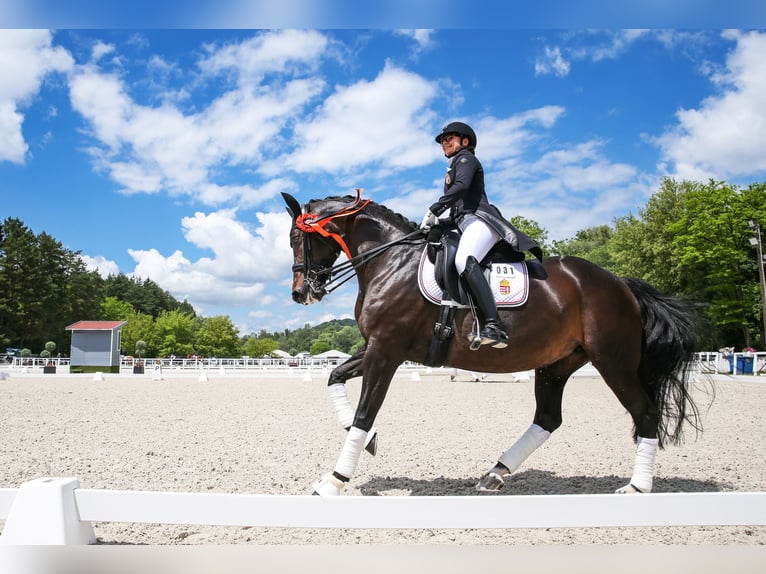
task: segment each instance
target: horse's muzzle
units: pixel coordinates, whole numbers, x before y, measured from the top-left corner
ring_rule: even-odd
[[[292,298],[296,303],[304,305],[310,305],[319,302],[325,294],[324,289],[320,292],[316,292],[306,287],[299,289],[292,290]]]

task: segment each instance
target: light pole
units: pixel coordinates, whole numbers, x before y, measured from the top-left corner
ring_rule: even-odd
[[[759,270],[760,289],[762,308],[762,315],[764,327],[764,336],[766,339],[766,279],[764,276],[764,263],[761,236],[760,227],[758,222],[754,220],[748,220],[748,226],[755,231],[756,236],[750,239],[750,243],[757,246],[758,272]],[[762,339],[761,343],[766,349],[766,340]]]

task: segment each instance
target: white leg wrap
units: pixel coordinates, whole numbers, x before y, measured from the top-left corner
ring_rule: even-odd
[[[325,497],[330,496],[340,496],[345,487],[345,483],[336,477],[331,473],[327,473],[320,479],[313,484],[313,487],[315,494]]]
[[[351,405],[347,395],[345,383],[336,383],[328,387],[329,394],[339,422],[343,428],[347,428],[351,426],[353,422],[355,412]]]
[[[524,433],[498,460],[508,468],[510,472],[514,472],[533,452],[547,441],[551,433],[538,425],[532,424]]]
[[[344,445],[335,467],[335,472],[350,479],[353,475],[361,453],[365,445],[368,432],[352,426],[348,431]]]
[[[651,492],[653,484],[654,464],[658,446],[658,439],[653,439],[638,437],[636,455],[634,469],[632,477],[629,484],[642,492]]]

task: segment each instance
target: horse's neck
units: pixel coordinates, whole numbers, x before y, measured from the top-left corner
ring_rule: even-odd
[[[412,231],[388,222],[379,218],[374,218],[367,216],[357,216],[351,221],[345,232],[349,246],[352,252],[362,254],[372,249],[395,241],[404,237]]]
[[[349,246],[353,254],[362,256],[373,251],[377,248],[396,241],[410,234],[414,230],[389,223],[376,218],[373,224],[369,218],[355,220],[348,231]],[[358,271],[361,280],[378,275],[380,269],[389,272],[412,266],[413,272],[417,269],[419,259],[417,251],[423,247],[406,243],[396,244],[384,249],[364,264]]]

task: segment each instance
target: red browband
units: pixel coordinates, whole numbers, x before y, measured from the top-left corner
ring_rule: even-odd
[[[316,232],[325,237],[331,238],[338,243],[348,259],[352,258],[350,251],[343,238],[340,234],[328,231],[324,228],[332,219],[349,216],[360,211],[369,204],[370,200],[365,200],[360,206],[362,189],[357,187],[357,197],[355,202],[351,205],[343,208],[335,214],[324,216],[320,220],[316,214],[306,213],[296,216],[295,225],[302,231],[308,233]]]

